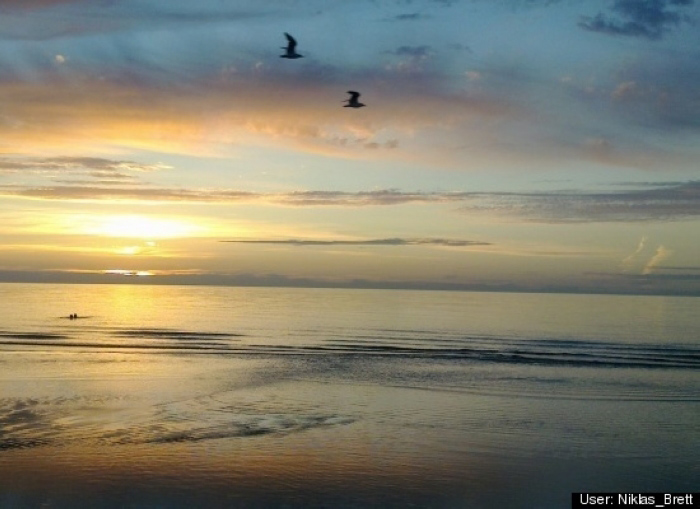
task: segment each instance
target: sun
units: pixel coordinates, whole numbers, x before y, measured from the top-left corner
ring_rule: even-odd
[[[196,234],[201,228],[191,223],[182,220],[158,218],[138,215],[115,215],[97,219],[88,229],[88,233],[104,236],[124,238],[157,239],[181,237]]]

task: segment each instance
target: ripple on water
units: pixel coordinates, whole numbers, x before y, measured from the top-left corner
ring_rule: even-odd
[[[182,442],[198,442],[209,440],[295,433],[315,428],[346,425],[354,422],[354,418],[345,415],[313,413],[251,413],[252,408],[245,412],[207,396],[177,402],[157,404],[147,404],[115,398],[35,399],[0,399],[0,449],[14,449],[82,442],[105,444],[152,444]]]

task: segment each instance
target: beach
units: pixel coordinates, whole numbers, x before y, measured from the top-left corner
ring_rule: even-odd
[[[59,507],[569,507],[572,492],[691,492],[698,484],[699,323],[693,311],[697,299],[339,290],[51,285],[0,285],[4,322],[0,343],[0,508]],[[76,310],[83,320],[65,319]],[[597,325],[583,325],[595,313]]]

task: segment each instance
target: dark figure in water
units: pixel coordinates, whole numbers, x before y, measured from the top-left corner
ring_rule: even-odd
[[[78,317],[78,315],[76,314],[71,314],[69,317],[69,319],[74,320],[72,319],[77,319]]]

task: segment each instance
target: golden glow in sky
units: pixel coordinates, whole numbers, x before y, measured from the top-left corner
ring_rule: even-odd
[[[174,238],[192,236],[203,232],[204,228],[187,221],[178,219],[168,219],[138,215],[115,215],[98,218],[91,224],[85,226],[83,232],[88,234],[121,238],[154,239]],[[136,254],[136,251],[130,252],[125,251],[124,254]]]

